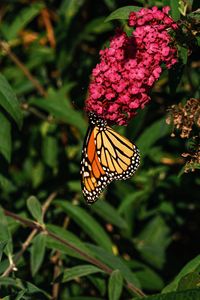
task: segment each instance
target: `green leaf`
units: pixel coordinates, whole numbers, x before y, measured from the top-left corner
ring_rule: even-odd
[[[11,287],[10,286],[21,290],[25,290],[28,295],[31,295],[36,293],[43,294],[46,298],[51,299],[50,295],[43,290],[39,288],[33,284],[27,281],[22,280],[18,278],[12,279],[14,278],[8,277],[0,277],[0,286],[2,285],[7,287]]]
[[[135,260],[130,260],[132,261],[128,261],[129,266],[133,271],[134,272],[141,283],[141,288],[146,290],[153,291],[159,291],[163,288],[164,284],[163,280],[162,280],[161,276],[148,266],[142,263]]]
[[[7,244],[7,241],[0,241],[0,263],[2,258],[3,252]]]
[[[170,6],[171,10],[170,13],[172,17],[175,21],[178,21],[180,18],[179,3],[179,1],[170,0]]]
[[[59,237],[67,241],[73,245],[77,247],[76,248],[80,249],[87,254],[92,255],[92,253],[84,243],[74,234],[73,233],[58,226],[49,224],[50,225],[46,225],[47,229],[54,233],[55,234]],[[49,248],[58,250],[62,253],[66,253],[68,255],[72,257],[75,257],[84,260],[88,261],[87,260],[86,258],[82,256],[77,252],[51,237],[47,236],[46,242],[46,246]]]
[[[64,270],[63,274],[62,275],[62,282],[67,282],[74,279],[96,273],[103,272],[102,270],[92,265],[88,265],[90,264],[86,265],[81,265],[77,266]]]
[[[184,70],[184,66],[185,67],[183,63],[176,63],[169,71],[169,80],[170,94],[174,95],[175,94],[178,87],[181,81],[183,74]]]
[[[36,197],[34,196],[30,196],[27,200],[27,206],[30,213],[36,221],[37,221],[41,224],[43,224],[43,216],[42,207],[40,203]]]
[[[84,231],[88,234],[90,238],[110,252],[112,252],[112,242],[109,237],[105,231],[93,217],[89,214],[82,208],[74,205],[65,200],[57,200],[53,202],[64,210],[81,228]]]
[[[94,276],[90,275],[92,276],[88,276],[88,278],[91,282],[96,288],[97,289],[100,296],[104,296],[104,298],[107,290],[107,284],[104,278],[96,277],[98,276]]]
[[[5,286],[10,286],[19,287],[18,282],[17,284],[16,280],[10,277],[0,277],[0,285]]]
[[[131,210],[138,202],[140,202],[144,200],[149,196],[146,190],[142,190],[144,191],[138,191],[128,194],[123,200],[120,205],[118,209],[118,212],[121,214],[125,212],[125,211],[130,209],[131,206]]]
[[[46,236],[44,233],[40,233],[34,238],[31,249],[30,264],[31,262],[31,271],[33,278],[35,275],[38,271],[43,261],[45,253],[46,243]]]
[[[43,157],[45,162],[49,167],[53,168],[57,166],[58,160],[58,142],[56,138],[52,136],[46,136],[43,138],[42,151]]]
[[[105,300],[105,298],[93,297],[82,296],[78,296],[72,297],[74,296],[70,297],[67,297],[67,300]]]
[[[200,275],[198,270],[198,272],[196,271],[197,272],[192,272],[188,274],[181,278],[178,285],[178,289],[177,289],[178,291],[191,289],[196,288],[198,288],[200,285]]]
[[[0,104],[15,121],[20,129],[22,125],[22,112],[17,98],[13,90],[8,82],[5,77],[1,74],[0,75]]]
[[[108,288],[109,300],[118,300],[120,299],[123,287],[123,278],[120,271],[118,270],[114,270],[110,276],[109,281]]]
[[[71,21],[75,16],[78,12],[82,5],[84,4],[85,0],[63,0],[61,3],[61,5],[59,11],[60,14],[64,15],[66,23],[66,29],[67,29]]]
[[[178,54],[179,60],[181,64],[185,65],[187,64],[188,56],[188,49],[185,47],[179,46],[178,49]],[[175,67],[177,65],[176,63]],[[178,75],[180,76],[179,73]],[[180,74],[180,71],[179,72]]]
[[[24,290],[20,291],[17,295],[17,296],[15,300],[19,300],[24,299],[24,295],[26,294],[26,290]]]
[[[179,281],[186,275],[190,273],[195,271],[200,265],[200,255],[198,255],[184,266],[183,268],[171,283],[164,288],[163,291],[164,293],[174,291],[178,288]]]
[[[0,152],[4,157],[7,161],[9,164],[11,160],[11,150],[12,146],[11,133],[11,125],[7,118],[0,112],[0,125],[1,123],[0,130]]]
[[[14,21],[10,24],[9,25],[9,30],[3,33],[8,41],[9,40],[16,38],[18,33],[24,28],[25,28],[27,24],[31,22],[40,12],[44,6],[44,4],[40,3],[32,3],[31,5],[18,12],[15,18],[13,18]]]
[[[148,154],[149,150],[157,141],[165,136],[170,133],[170,126],[167,125],[166,122],[165,118],[163,118],[155,122],[151,125],[141,134],[136,143],[141,153],[142,158],[146,155]]]
[[[0,207],[0,240],[2,241],[6,241],[5,252],[7,256],[11,257],[11,256],[13,252],[13,248],[12,237],[10,229],[8,225],[8,219],[5,215],[3,210],[1,206]]]
[[[121,229],[126,229],[128,225],[127,224],[125,220],[121,217],[116,209],[106,201],[98,201],[92,206],[91,210],[93,210],[94,211],[104,219],[110,223]]]
[[[141,255],[145,261],[146,261],[150,264],[160,269],[163,265],[165,262],[165,250],[167,246],[168,246],[170,241],[169,234],[169,230],[163,219],[158,216],[148,223],[140,233],[138,237],[134,239],[134,243],[137,249],[141,254]]]
[[[134,6],[124,6],[126,7],[122,7],[116,10],[109,15],[105,20],[105,22],[106,22],[116,19],[128,19],[131,12],[135,12],[139,11],[142,7]]]
[[[145,297],[145,300],[196,300],[200,299],[200,289],[195,289],[191,290],[183,291],[179,292],[175,292],[163,294],[153,295],[154,296]],[[133,299],[135,300],[141,300],[141,298],[139,297],[135,298]]]
[[[115,254],[110,253],[102,248],[101,247],[90,244],[87,244],[87,245],[92,252],[95,257],[106,264],[106,265],[115,270],[115,269],[119,269],[123,277],[128,281],[132,283],[136,286],[140,288],[140,283],[137,277],[134,272],[132,272],[128,265],[121,258],[114,255]]]
[[[58,119],[59,120],[65,122],[78,128],[83,135],[85,134],[86,128],[86,123],[80,112],[75,110],[71,104],[68,98],[67,99],[66,91],[68,88],[68,86],[63,86],[60,90],[56,91],[52,90],[53,89],[49,90],[48,96],[44,99],[43,98],[39,99],[31,99],[29,103],[42,109],[48,112]]]

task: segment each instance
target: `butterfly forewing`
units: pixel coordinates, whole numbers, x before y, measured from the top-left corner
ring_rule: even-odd
[[[96,131],[97,127],[92,127],[94,128],[89,128],[84,145],[82,153],[81,168],[81,181],[83,194],[86,199],[87,203],[92,203],[96,201],[100,194],[106,186],[107,185],[109,184],[112,179],[107,177],[105,170],[103,170],[98,157],[97,154],[95,140]]]
[[[114,179],[124,180],[130,177],[134,174],[138,167],[140,162],[140,157],[138,148],[127,139],[119,134],[110,127],[106,126],[104,130],[99,130],[96,136],[96,140],[97,154],[100,162],[103,168],[107,172],[105,173]]]

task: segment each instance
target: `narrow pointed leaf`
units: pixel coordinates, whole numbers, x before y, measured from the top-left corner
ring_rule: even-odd
[[[43,233],[39,233],[34,239],[33,242],[31,249],[31,260],[30,258],[31,266],[31,271],[33,277],[38,271],[43,261],[45,253],[46,241],[46,237]]]
[[[34,196],[30,196],[27,200],[27,206],[30,213],[36,221],[38,221],[41,225],[43,222],[43,218],[42,207],[40,203],[36,197]]]
[[[93,251],[94,256],[98,259],[103,262],[108,266],[113,269],[119,269],[122,275],[126,280],[130,282],[136,286],[140,288],[140,283],[136,275],[132,271],[123,259],[112,254],[102,248],[101,247],[90,244],[87,245],[91,251]]]
[[[109,296],[109,300],[119,300],[121,296],[123,285],[123,278],[119,270],[114,270],[111,275],[109,279],[108,292]]]
[[[0,104],[15,121],[20,129],[22,125],[22,112],[17,98],[13,90],[8,82],[5,77],[1,74],[0,75]]]
[[[105,20],[105,22],[106,22],[116,19],[128,19],[129,17],[130,12],[136,12],[140,10],[141,8],[142,7],[134,6],[126,6],[121,8],[120,8],[111,13]]]
[[[200,266],[200,255],[197,256],[186,264],[175,278],[172,282],[163,289],[163,292],[168,292],[175,291],[177,288],[180,280],[186,275],[197,270]]]
[[[93,217],[86,212],[83,208],[73,205],[70,203],[66,201],[56,200],[58,201],[54,201],[54,203],[63,209],[82,229],[83,230],[90,236],[90,238],[110,252],[112,251],[112,243],[109,237],[105,231]]]
[[[96,273],[100,272],[104,272],[102,270],[92,265],[79,265],[81,266],[76,266],[68,269],[63,272],[62,282],[67,282],[76,278],[82,277],[85,276]]]
[[[7,118],[0,112],[0,149],[0,154],[6,159],[9,164],[11,160],[11,149],[12,145],[11,136],[11,125]]]

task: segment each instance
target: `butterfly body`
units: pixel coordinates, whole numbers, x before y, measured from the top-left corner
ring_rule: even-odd
[[[99,118],[94,114],[90,112],[89,119],[90,123],[83,147],[81,165],[81,181],[83,194],[87,202],[91,203],[95,202],[103,190],[109,183],[115,179],[118,180],[124,180],[132,176],[138,168],[140,159],[139,151],[135,145],[112,129],[107,123],[107,121]]]

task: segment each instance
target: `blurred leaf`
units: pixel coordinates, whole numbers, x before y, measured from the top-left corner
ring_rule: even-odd
[[[5,30],[7,31],[3,33],[8,41],[9,40],[16,38],[18,33],[30,22],[34,19],[34,17],[38,15],[44,6],[45,5],[40,2],[36,3],[33,3],[26,8],[25,8],[18,12],[15,18],[13,18],[13,22],[10,24],[9,25],[9,30]]]
[[[11,257],[11,256],[13,252],[13,248],[12,235],[10,229],[8,225],[7,217],[5,215],[3,210],[1,206],[0,207],[0,241],[6,241],[6,243],[5,252],[7,256]]]
[[[58,226],[49,224],[49,225],[46,226],[48,230],[49,230],[54,233],[59,237],[65,240],[74,245],[79,249],[80,249],[87,254],[92,255],[92,253],[84,243],[74,234],[73,233]],[[58,250],[62,253],[68,253],[66,254],[72,257],[75,257],[80,259],[85,260],[80,254],[69,248],[58,241],[55,240],[48,236],[46,238],[46,246],[52,249],[54,249]]]
[[[3,252],[7,244],[7,241],[0,241],[0,263],[2,258]]]
[[[140,151],[142,158],[146,155],[147,155],[149,150],[158,140],[162,138],[166,135],[170,133],[170,126],[167,125],[166,122],[165,118],[163,118],[155,122],[151,125],[143,132],[137,140],[136,144]]]
[[[180,18],[179,3],[179,1],[170,0],[170,6],[171,10],[170,13],[172,17],[175,21],[178,21]]]
[[[81,296],[77,296],[73,297],[68,297],[67,300],[105,300],[105,299],[97,297],[93,297]]]
[[[102,34],[102,33],[112,29],[112,25],[108,23],[104,23],[104,17],[98,17],[100,18],[96,18],[90,22],[84,27],[83,31],[79,34],[79,38],[80,40],[87,39],[92,35],[94,36],[94,34]]]
[[[33,278],[35,275],[38,271],[44,259],[46,243],[46,235],[42,233],[39,233],[34,239],[32,243],[31,250],[30,262],[31,264],[31,271]]]
[[[120,299],[123,287],[123,278],[119,270],[114,270],[110,276],[109,281],[108,288],[109,300],[116,300]]]
[[[164,293],[174,291],[178,288],[178,285],[181,279],[182,278],[188,274],[193,272],[198,268],[200,267],[200,255],[198,255],[184,266],[183,268],[171,283],[164,288],[163,291]]]
[[[89,250],[90,248],[93,252],[96,258],[105,263],[106,265],[115,270],[115,269],[119,269],[122,275],[125,279],[129,281],[135,285],[140,288],[140,283],[137,277],[134,272],[132,272],[128,265],[124,262],[122,258],[116,256],[111,253],[108,252],[102,248],[101,247],[90,244],[88,244]]]
[[[8,277],[0,277],[0,285],[6,286],[9,287],[14,287],[21,290],[25,290],[28,295],[31,295],[36,293],[39,294],[43,294],[47,299],[51,299],[50,295],[48,293],[41,289],[36,286],[30,282],[22,280],[18,278],[12,279],[14,278]]]
[[[136,191],[127,195],[123,200],[120,205],[118,209],[118,212],[121,214],[125,212],[125,211],[130,209],[130,206],[132,206],[139,202],[143,201],[144,200],[148,197],[147,191],[145,190],[141,190],[143,191]]]
[[[145,300],[196,300],[200,298],[200,289],[192,289],[194,290],[190,290],[178,292],[167,293],[167,294],[156,295],[145,297]],[[142,298],[138,297],[140,298],[134,298],[134,300],[139,300]]]
[[[184,67],[185,67],[183,63],[176,63],[169,71],[169,82],[170,92],[173,96],[176,92],[177,88],[181,81],[183,75]]]
[[[25,299],[24,298],[25,293],[26,295],[26,290],[22,290],[24,291],[20,291],[17,296],[15,300]]]
[[[116,5],[115,0],[104,0],[105,3],[110,10],[114,10],[116,7]]]
[[[95,266],[91,265],[80,265],[78,266],[74,266],[76,267],[69,268],[65,270],[64,271],[62,275],[62,282],[67,282],[71,280],[85,276],[96,273],[100,272],[104,272],[103,271]]]
[[[31,174],[29,175],[31,175],[31,179],[33,188],[38,188],[38,187],[42,182],[44,178],[44,166],[42,162],[41,161],[37,161],[39,162],[37,163],[32,166]]]
[[[71,105],[69,101],[66,96],[66,91],[67,87],[65,87],[57,91],[53,91],[53,90],[49,91],[49,96],[44,99],[31,99],[30,104],[34,105],[48,112],[60,120],[74,126],[78,128],[82,134],[85,134],[86,128],[86,124],[80,112],[76,111],[75,110]]]
[[[58,160],[58,142],[56,138],[52,136],[48,136],[48,135],[44,137],[42,143],[42,151],[43,157],[45,162],[49,167],[54,168],[57,166]]]
[[[6,79],[1,73],[0,76],[0,104],[15,121],[20,129],[22,125],[22,112],[20,108],[18,100],[10,85]]]
[[[140,253],[144,260],[148,262],[149,264],[161,269],[163,265],[165,262],[165,250],[168,245],[170,241],[169,234],[169,230],[163,219],[161,217],[157,216],[147,224],[144,228],[140,233],[138,237],[134,239],[134,243],[137,249]]]
[[[40,203],[36,197],[34,196],[30,196],[27,200],[27,206],[30,213],[36,221],[37,221],[41,224],[43,224],[43,216],[42,207]]]
[[[200,276],[199,271],[197,272],[192,272],[188,274],[181,278],[178,285],[178,289],[177,290],[179,291],[191,289],[200,287]]]
[[[134,6],[124,6],[126,7],[122,7],[116,10],[109,15],[105,20],[105,22],[106,22],[116,19],[128,19],[129,17],[130,12],[135,12],[139,11],[142,7]]]
[[[4,157],[7,161],[9,164],[11,160],[11,149],[12,145],[11,136],[11,127],[10,123],[6,117],[0,112],[0,125],[1,123],[0,130],[0,152]]]
[[[98,276],[88,276],[89,279],[96,288],[100,294],[101,296],[105,296],[107,288],[107,282],[106,284],[105,279],[97,277]]]
[[[83,4],[84,4],[85,0],[65,0],[60,3],[62,3],[59,9],[60,14],[64,15],[66,23],[66,28],[65,28],[66,30],[69,25],[74,16],[76,15]]]
[[[188,56],[188,49],[185,47],[179,46],[178,49],[178,54],[179,60],[181,64],[185,65],[187,64]],[[177,75],[180,77],[180,73],[181,71],[180,69]],[[175,66],[176,68],[177,63]]]
[[[108,235],[97,221],[82,208],[77,206],[73,205],[65,200],[57,200],[53,202],[55,203],[53,204],[57,205],[63,209],[82,229],[83,230],[88,234],[90,238],[103,247],[109,251],[112,251],[112,243]]]
[[[106,201],[98,201],[93,205],[91,210],[95,211],[96,213],[111,224],[115,225],[116,226],[121,229],[126,229],[128,225],[127,224],[125,220],[121,217],[116,209]]]
[[[158,290],[159,291],[163,288],[164,284],[163,280],[162,280],[161,276],[148,266],[135,260],[131,260],[133,261],[128,261],[128,263],[131,268],[136,275],[139,280],[141,284],[141,288],[147,290],[152,291],[150,290],[154,291]]]

